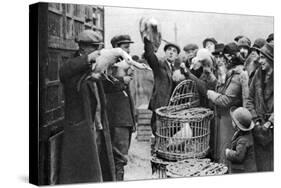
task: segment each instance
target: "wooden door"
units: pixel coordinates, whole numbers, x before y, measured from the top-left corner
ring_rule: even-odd
[[[40,90],[39,95],[40,95],[39,132],[39,184],[55,184],[59,183],[60,155],[63,132],[64,114],[64,100],[62,84],[59,79],[59,69],[72,56],[78,48],[77,42],[75,44],[75,39],[78,34],[85,29],[92,29],[97,31],[104,35],[103,31],[104,25],[104,11],[103,7],[98,6],[70,4],[50,3],[40,3],[41,7],[41,14],[45,13],[39,22],[43,22],[47,25],[42,25],[40,33],[42,33],[42,37],[47,37],[47,41],[39,38],[39,43],[42,42],[41,46],[44,46],[39,51],[41,59],[39,61],[39,77],[41,81],[39,86]]]

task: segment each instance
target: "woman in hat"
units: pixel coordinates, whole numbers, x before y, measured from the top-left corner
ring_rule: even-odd
[[[253,139],[252,132],[251,130],[254,128],[254,124],[251,120],[252,117],[251,114],[246,108],[242,107],[237,108],[233,106],[230,110],[230,114],[232,119],[232,123],[233,127],[236,131],[233,136],[231,142],[231,149],[225,149],[226,159],[231,162],[229,173],[234,173],[255,172],[257,171],[256,165],[254,147],[254,143]]]
[[[213,71],[206,71],[209,69],[205,68],[205,73],[209,78],[207,82],[204,81],[195,77],[188,69],[184,69],[185,75],[196,82],[199,93],[205,97],[214,106],[216,117],[215,119],[217,123],[216,124],[214,134],[215,143],[214,144],[214,157],[215,161],[222,163],[227,163],[224,152],[227,146],[231,142],[231,138],[234,133],[234,130],[231,124],[231,119],[229,113],[228,113],[231,106],[240,106],[245,105],[245,101],[248,96],[248,77],[247,73],[244,69],[243,63],[238,56],[239,49],[237,45],[233,42],[226,45],[223,50],[223,55],[226,60],[226,73],[225,78],[223,82],[219,82],[215,76]],[[213,89],[211,85],[216,85]]]
[[[215,159],[219,162],[223,163],[227,163],[225,158],[224,151],[229,143],[231,142],[231,138],[235,131],[232,126],[231,122],[231,118],[229,114],[229,110],[231,106],[245,106],[245,102],[248,95],[248,77],[247,73],[244,69],[243,63],[238,56],[238,46],[233,42],[228,44],[224,46],[223,54],[226,59],[226,67],[227,71],[225,77],[224,82],[221,83],[217,82],[216,90],[208,90],[207,95],[208,99],[215,105],[217,122],[216,138],[215,145],[216,145],[215,152]]]
[[[249,87],[251,83],[251,82],[256,70],[258,69],[259,65],[260,65],[258,61],[259,61],[259,55],[258,50],[262,47],[263,47],[266,42],[266,40],[262,38],[257,38],[254,42],[253,46],[250,49],[250,53],[246,60],[245,59],[244,67],[245,65],[245,69],[248,73],[249,77]]]
[[[259,51],[259,60],[260,66],[256,72],[251,83],[249,90],[249,96],[247,100],[246,107],[251,113],[253,117],[252,118],[255,124],[254,133],[255,147],[257,167],[258,171],[273,171],[273,129],[274,121],[273,123],[274,115],[274,91],[273,80],[274,76],[273,74],[274,52],[274,45],[270,43],[266,43]]]

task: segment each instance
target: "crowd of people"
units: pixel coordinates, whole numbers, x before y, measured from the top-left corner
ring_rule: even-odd
[[[149,105],[149,109],[153,112],[151,120],[152,131],[155,135],[156,121],[155,109],[168,104],[172,91],[178,83],[185,79],[190,79],[195,82],[199,93],[201,106],[211,108],[215,113],[215,119],[212,123],[210,147],[210,156],[214,161],[227,164],[231,173],[240,172],[273,171],[273,61],[273,33],[266,39],[256,39],[251,47],[251,40],[244,36],[237,36],[233,42],[225,44],[219,43],[213,38],[208,38],[203,41],[203,48],[199,48],[197,44],[188,44],[183,48],[184,54],[183,59],[178,58],[182,49],[175,43],[166,43],[164,47],[165,57],[160,59],[155,54],[157,50],[149,36],[143,36],[144,48],[143,58],[152,70],[154,79],[154,85]],[[79,48],[75,56],[62,66],[60,70],[60,79],[64,89],[65,103],[65,120],[60,173],[60,183],[94,182],[109,181],[122,181],[124,177],[124,167],[127,163],[127,157],[132,134],[136,129],[136,116],[134,103],[131,94],[129,83],[134,77],[134,67],[129,64],[122,66],[115,66],[118,61],[127,60],[126,54],[130,54],[130,46],[133,42],[129,35],[119,35],[111,38],[112,49],[101,49],[103,45],[101,36],[93,30],[86,30],[78,35],[77,40]]]
[[[249,38],[245,36],[237,36],[233,41],[226,44],[219,43],[213,38],[206,38],[203,42],[203,48],[199,48],[197,44],[187,44],[183,49],[185,53],[183,60],[177,60],[180,50],[178,44],[168,43],[164,46],[165,56],[164,61],[158,60],[152,49],[152,44],[146,39],[144,40],[145,48],[145,57],[153,71],[155,79],[154,89],[149,106],[154,115],[151,121],[152,129],[155,130],[155,109],[161,106],[167,105],[172,90],[179,82],[185,79],[192,79],[196,84],[200,97],[201,106],[213,109],[215,113],[215,121],[213,121],[211,127],[210,156],[215,162],[223,163],[229,167],[229,173],[273,171],[273,134],[274,104],[273,100],[274,92],[273,86],[274,54],[273,34],[270,34],[267,39],[257,38],[252,46]],[[177,69],[181,71],[174,71]]]

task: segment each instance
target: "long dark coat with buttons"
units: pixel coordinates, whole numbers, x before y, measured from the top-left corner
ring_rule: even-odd
[[[251,113],[253,117],[253,121],[260,121],[262,125],[269,120],[273,125],[274,121],[274,95],[273,74],[266,84],[265,81],[265,76],[260,67],[256,72],[251,83],[249,91],[249,96],[246,105],[247,108]],[[254,129],[254,137],[255,145],[256,159],[258,171],[273,171],[273,129],[267,129],[261,126],[256,126]]]
[[[60,72],[60,79],[63,85],[65,98],[65,118],[64,133],[62,149],[61,167],[60,174],[60,183],[71,183],[94,182],[99,182],[103,181],[103,177],[102,166],[100,162],[99,151],[97,145],[97,137],[94,123],[97,104],[97,99],[95,93],[96,88],[101,88],[97,82],[97,87],[94,87],[94,82],[85,78],[90,69],[90,67],[87,61],[87,56],[78,56],[70,60],[61,67]],[[109,166],[107,169],[112,169],[110,165],[114,167],[113,156],[104,155],[104,159],[105,157]],[[100,104],[103,109],[105,104]],[[115,173],[109,171],[110,175]],[[98,89],[100,93],[102,90]]]

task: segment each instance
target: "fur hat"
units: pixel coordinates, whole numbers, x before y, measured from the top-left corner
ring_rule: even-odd
[[[232,42],[230,43],[229,43],[225,45],[223,50],[223,54],[227,54],[236,55],[236,54],[239,50],[237,45],[235,44],[237,43]]]

